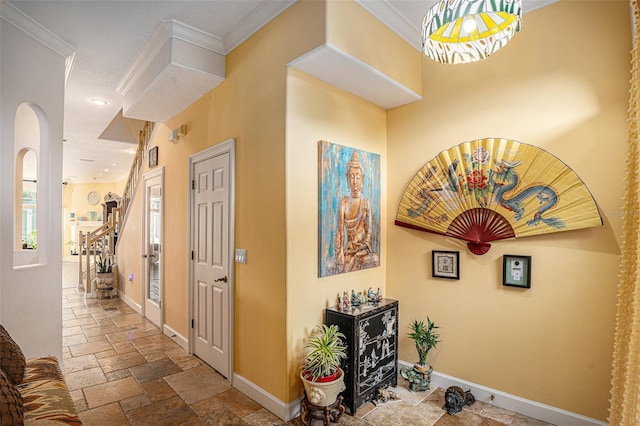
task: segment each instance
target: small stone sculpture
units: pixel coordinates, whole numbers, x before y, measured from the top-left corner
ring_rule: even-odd
[[[343,291],[342,306],[342,310],[346,312],[349,308],[350,307],[350,303],[348,295],[346,291],[344,293]]]
[[[378,388],[376,394],[376,395],[372,401],[376,406],[386,402],[394,400],[398,400],[400,399],[396,393],[392,391],[387,390],[383,388]]]
[[[359,305],[363,305],[365,304],[367,300],[364,292],[359,292],[357,296],[359,303]]]
[[[382,296],[380,288],[379,287],[377,292],[374,292],[370,286],[367,292],[367,297],[369,304],[374,304],[374,305],[380,302],[381,300]]]
[[[417,364],[410,368],[402,368],[400,372],[402,377],[409,382],[408,387],[411,392],[427,391],[430,387],[431,373],[433,369],[431,366],[421,366]]]
[[[352,288],[351,295],[351,306],[355,307],[360,305],[360,300],[356,295],[354,290]]]
[[[470,391],[465,391],[461,388],[457,386],[451,386],[446,390],[445,395],[445,404],[443,408],[450,416],[462,410],[465,405],[469,406],[476,402],[475,398]]]

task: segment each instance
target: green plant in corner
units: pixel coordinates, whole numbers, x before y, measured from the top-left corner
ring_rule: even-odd
[[[439,335],[434,331],[439,328],[439,327],[427,317],[427,324],[425,325],[424,321],[412,320],[410,325],[411,331],[407,336],[414,341],[419,357],[419,365],[426,366],[428,361],[426,361],[428,353],[431,349],[436,347],[439,342]]]
[[[320,378],[335,375],[340,368],[341,361],[346,358],[346,346],[343,344],[344,334],[339,331],[337,325],[328,325],[322,324],[315,327],[316,332],[309,336],[305,348],[308,352],[306,354],[306,361],[303,367],[303,376],[312,381],[316,381]]]

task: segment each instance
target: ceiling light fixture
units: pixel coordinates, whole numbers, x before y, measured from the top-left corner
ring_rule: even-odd
[[[451,64],[475,62],[486,58],[506,45],[511,39],[515,33],[520,31],[522,20],[522,9],[521,0],[441,0],[430,9],[424,17],[422,30],[423,52],[430,58],[438,62]]]
[[[107,102],[105,100],[97,98],[94,98],[90,99],[90,102],[94,104],[99,106],[103,106],[107,105]]]
[[[463,30],[467,32],[467,33],[471,33],[477,29],[477,25],[474,18],[472,17],[468,17],[464,20],[463,25]]]

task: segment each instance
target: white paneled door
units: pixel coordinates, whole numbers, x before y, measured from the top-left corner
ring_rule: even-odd
[[[213,151],[210,156],[200,155],[192,160],[192,238],[193,249],[192,256],[192,333],[194,353],[226,377],[229,377],[231,349],[230,344],[230,315],[231,311],[230,300],[230,262],[230,235],[232,235],[230,217],[230,199],[232,191],[231,155],[228,150],[220,152]]]

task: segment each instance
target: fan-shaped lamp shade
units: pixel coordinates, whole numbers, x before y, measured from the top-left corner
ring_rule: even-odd
[[[441,0],[427,12],[424,18],[422,30],[423,50],[428,57],[438,62],[452,64],[473,62],[484,59],[506,45],[521,27],[522,15],[521,0]]]
[[[537,147],[512,140],[497,138],[486,138],[463,143],[442,152],[422,167],[409,183],[401,199],[396,216],[395,224],[401,226],[451,237],[467,241],[470,251],[476,254],[485,254],[489,249],[492,241],[577,229],[601,226],[603,221],[595,201],[586,186],[573,170],[555,156]]]

